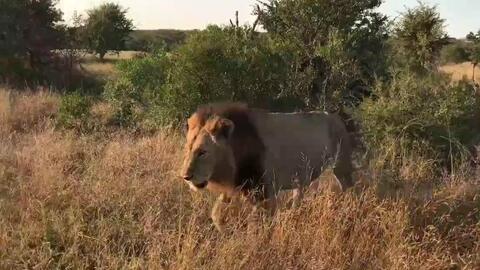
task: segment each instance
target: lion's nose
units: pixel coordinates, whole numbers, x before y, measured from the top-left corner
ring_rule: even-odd
[[[194,175],[184,175],[183,178],[184,180],[188,181],[192,180],[193,176]]]

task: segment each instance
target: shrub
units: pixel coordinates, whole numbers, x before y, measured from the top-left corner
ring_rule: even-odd
[[[158,29],[160,30],[135,30],[130,34],[130,38],[125,42],[126,50],[139,51],[151,51],[151,49],[156,47],[165,45],[169,49],[173,49],[182,44],[185,40],[188,35],[191,31],[187,30]]]
[[[149,56],[122,61],[117,66],[120,79],[109,81],[105,86],[104,97],[112,106],[115,111],[113,120],[118,124],[124,125],[132,123],[141,116],[137,113],[139,110],[145,111],[150,109],[163,100],[164,94],[162,90],[164,86],[167,77],[168,59],[166,52],[161,49],[155,51]]]
[[[166,91],[168,103],[172,104],[182,112],[188,112],[201,103],[216,101],[243,101],[255,106],[267,108],[272,108],[277,98],[283,94],[281,89],[285,87],[288,68],[285,62],[285,56],[281,55],[274,50],[266,37],[252,35],[251,28],[231,27],[223,28],[216,26],[210,26],[204,31],[193,34],[188,38],[187,42],[174,53],[172,57],[173,65],[170,71],[168,85]]]
[[[133,123],[136,117],[135,116],[134,109],[140,100],[140,94],[132,84],[128,80],[124,79],[121,79],[116,81],[109,81],[105,86],[104,98],[108,101],[114,110],[112,119],[114,123],[122,126],[129,125]]]
[[[439,75],[432,75],[428,77],[420,77],[409,74],[399,74],[390,85],[378,85],[375,91],[375,97],[365,101],[358,110],[357,116],[361,123],[366,144],[372,152],[385,156],[384,160],[395,168],[415,156],[433,163],[437,169],[439,165],[457,165],[468,156],[466,150],[479,139],[480,126],[478,126],[480,119],[480,98],[476,95],[473,87],[468,83],[462,81],[452,85],[448,79]]]
[[[166,75],[165,69],[167,66],[167,54],[163,48],[157,48],[151,55],[144,57],[140,57],[122,61],[116,66],[117,70],[121,73],[121,77],[139,88],[140,94],[147,91],[164,84],[165,83]]]
[[[144,119],[155,125],[169,124],[185,117],[199,104],[217,101],[243,101],[255,106],[266,108],[285,108],[292,104],[296,106],[298,102],[284,91],[287,86],[288,77],[287,72],[289,67],[282,56],[273,48],[267,38],[254,35],[248,27],[231,27],[223,28],[215,26],[209,26],[205,31],[193,33],[184,45],[171,53],[167,53],[163,48],[143,58],[133,59],[122,62],[117,66],[119,73],[120,80],[109,82],[105,88],[105,98],[114,105],[122,122],[131,121],[134,106],[144,112]]]
[[[400,19],[394,26],[393,43],[393,51],[396,62],[402,66],[418,73],[428,73],[436,69],[441,50],[447,43],[447,37],[445,29],[445,21],[439,14],[438,7],[419,2],[418,6],[406,10],[402,15]]]
[[[464,45],[460,43],[456,43],[444,47],[441,52],[441,61],[443,64],[452,63],[461,63],[469,61],[469,55],[468,50],[465,45]]]
[[[271,0],[261,1],[254,13],[258,15],[260,25],[266,30],[268,35],[277,47],[281,47],[281,55],[288,58],[286,65],[291,68],[286,82],[291,82],[292,86],[287,90],[294,93],[305,102],[308,109],[315,109],[320,107],[329,110],[338,110],[349,95],[363,96],[358,86],[370,86],[374,78],[386,76],[386,56],[387,48],[385,42],[388,38],[387,17],[377,12],[376,8],[381,5],[381,1],[371,0],[353,0],[337,1],[334,6],[329,0]]]
[[[69,128],[83,128],[87,122],[87,121],[90,116],[90,110],[92,103],[89,97],[85,96],[78,92],[73,93],[62,96],[58,116],[58,125],[62,127]]]

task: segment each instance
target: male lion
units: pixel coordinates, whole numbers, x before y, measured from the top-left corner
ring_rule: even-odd
[[[221,232],[222,226],[220,219],[220,205],[239,195],[249,199],[254,205],[265,204],[272,214],[275,209],[275,197],[281,190],[294,189],[297,195],[296,203],[302,197],[303,189],[318,177],[327,163],[333,163],[334,173],[343,190],[353,186],[351,157],[352,149],[349,135],[342,120],[338,116],[320,112],[296,113],[270,113],[263,111],[250,109],[244,104],[210,104],[199,108],[187,121],[188,128],[185,149],[185,157],[181,176],[194,190],[207,189],[220,194],[212,211],[212,221]]]

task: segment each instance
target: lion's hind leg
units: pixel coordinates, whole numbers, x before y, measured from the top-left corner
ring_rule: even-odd
[[[304,197],[304,188],[302,187],[298,187],[292,190],[292,208],[295,209],[299,207]]]
[[[341,187],[342,191],[346,191],[348,189],[354,186],[353,177],[352,179],[353,167],[349,158],[346,160],[338,160],[335,165],[333,169],[334,174],[337,180]]]
[[[345,191],[354,186],[354,182],[352,176],[353,172],[352,155],[352,147],[350,139],[347,133],[340,141],[337,145],[337,152],[334,158],[334,162],[333,171],[336,178],[341,187],[342,191]]]

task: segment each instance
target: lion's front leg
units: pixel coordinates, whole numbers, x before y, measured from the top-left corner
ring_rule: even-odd
[[[300,205],[303,199],[304,195],[304,191],[302,187],[298,187],[298,188],[292,190],[292,208],[295,209],[299,208]]]
[[[226,195],[222,193],[217,199],[214,204],[211,214],[211,218],[214,224],[218,231],[223,232],[224,232],[225,215],[226,209],[229,206],[230,200]]]

